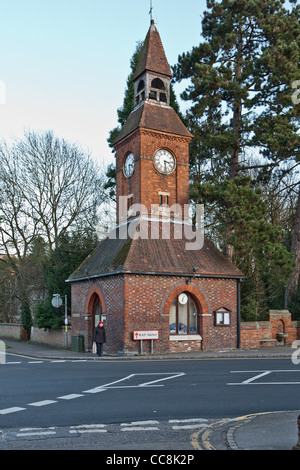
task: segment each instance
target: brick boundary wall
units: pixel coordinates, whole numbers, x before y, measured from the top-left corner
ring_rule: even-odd
[[[4,339],[8,339],[21,341],[25,339],[26,335],[25,331],[22,326],[22,325],[18,324],[8,323],[0,323],[0,338]]]
[[[42,344],[51,346],[63,349],[65,349],[65,326],[59,330],[44,329],[42,328],[40,329],[36,327],[31,327],[31,334],[30,341],[31,343]],[[71,327],[68,327],[68,349],[72,348],[71,347],[72,335],[72,331]]]
[[[291,345],[296,340],[300,340],[300,321],[291,321],[291,313],[287,310],[269,310],[269,321],[253,322],[241,322],[241,349],[255,349],[263,347],[269,347],[281,345]]]

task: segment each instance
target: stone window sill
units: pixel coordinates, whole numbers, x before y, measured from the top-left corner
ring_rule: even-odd
[[[170,341],[201,341],[202,339],[201,335],[196,335],[198,334],[192,335],[178,335],[174,334],[176,335],[170,335],[169,338]]]

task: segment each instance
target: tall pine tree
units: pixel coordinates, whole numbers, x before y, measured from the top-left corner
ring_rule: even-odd
[[[211,225],[210,233],[232,260],[242,268],[248,277],[242,291],[244,312],[248,317],[268,308],[279,285],[283,286],[291,271],[291,257],[283,244],[283,232],[266,221],[266,210],[263,196],[248,176],[251,168],[261,169],[264,177],[289,160],[298,158],[299,138],[297,131],[297,113],[291,99],[293,82],[299,78],[299,8],[294,0],[288,3],[281,0],[223,0],[219,2],[212,0],[207,2],[208,9],[204,14],[202,25],[202,34],[204,41],[187,53],[182,54],[174,71],[176,80],[189,79],[190,83],[181,97],[191,103],[186,118],[190,129],[194,136],[191,149],[191,176],[193,180],[192,195],[195,202],[206,203],[207,220]],[[252,157],[256,156],[255,166]]]

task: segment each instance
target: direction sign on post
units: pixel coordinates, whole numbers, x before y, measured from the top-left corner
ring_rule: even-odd
[[[53,307],[57,308],[61,307],[63,302],[62,299],[59,294],[54,294],[52,299],[52,303]]]
[[[136,340],[152,340],[159,339],[159,332],[156,330],[147,330],[145,331],[134,331],[133,334],[133,339]]]
[[[143,340],[150,340],[151,342],[151,355],[153,352],[153,340],[157,340],[159,338],[159,334],[158,330],[146,330],[144,331],[134,331],[133,334],[133,338],[135,341],[139,340],[140,342],[140,354],[143,354]]]

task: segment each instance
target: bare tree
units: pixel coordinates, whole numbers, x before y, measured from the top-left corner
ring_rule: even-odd
[[[25,260],[34,241],[40,236],[46,243],[49,254],[58,246],[59,238],[69,231],[97,227],[99,214],[98,208],[105,199],[104,185],[105,181],[104,171],[95,163],[89,155],[77,146],[55,136],[52,131],[40,132],[27,131],[22,139],[16,140],[9,146],[4,142],[0,142],[0,264],[7,264],[16,277],[18,293],[21,304],[30,304],[30,292],[27,275],[29,269],[24,269]]]
[[[67,142],[54,136],[53,132],[48,131],[40,134],[33,132],[26,132],[24,140],[17,141],[11,149],[12,155],[19,166],[19,176],[15,184],[25,200],[29,210],[28,216],[38,224],[40,234],[46,238],[50,250],[56,247],[59,235],[76,226],[94,226],[97,222],[97,211],[100,204],[104,199],[104,174],[92,159],[76,145]]]

